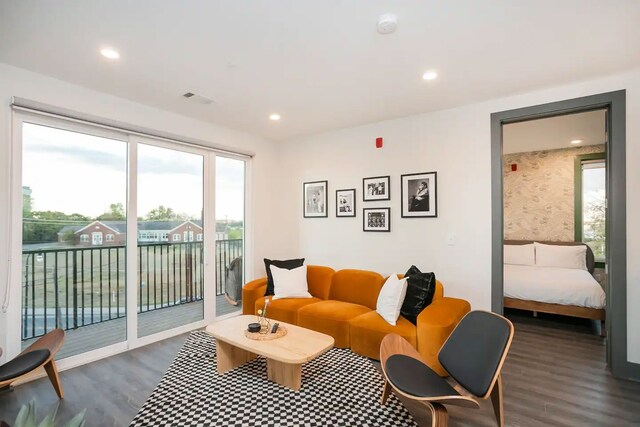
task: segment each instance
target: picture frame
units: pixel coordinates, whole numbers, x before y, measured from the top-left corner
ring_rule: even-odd
[[[363,201],[375,201],[390,200],[390,176],[380,176],[376,177],[363,178]]]
[[[363,208],[363,232],[390,232],[390,221],[391,223],[390,214],[391,208],[387,207],[383,208]]]
[[[420,173],[414,173],[401,175],[401,218],[425,218],[429,217],[433,218],[437,218],[437,172],[424,172]]]
[[[356,217],[356,189],[342,189],[340,190],[336,190],[336,217]]]
[[[323,181],[303,182],[303,218],[324,218],[328,217],[328,199],[327,195],[328,191],[328,181]]]

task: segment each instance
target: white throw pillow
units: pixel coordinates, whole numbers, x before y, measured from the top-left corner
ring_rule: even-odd
[[[587,270],[586,259],[586,253],[587,249],[585,245],[566,246],[541,244],[535,241],[536,259],[536,266],[543,267],[553,267],[575,269]]]
[[[504,264],[517,265],[528,265],[533,266],[535,263],[535,247],[533,243],[529,244],[523,245],[504,245]]]
[[[291,270],[270,265],[270,269],[274,280],[274,295],[271,299],[296,298],[312,298],[312,295],[308,292],[307,273],[307,266],[305,265]]]
[[[394,326],[400,314],[401,309],[407,290],[407,278],[399,279],[395,273],[389,276],[382,288],[378,297],[376,311],[385,321]]]

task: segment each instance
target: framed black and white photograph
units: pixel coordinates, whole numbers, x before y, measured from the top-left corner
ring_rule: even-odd
[[[305,182],[303,185],[304,214],[304,218],[328,217],[327,206],[327,188],[328,186],[327,181],[316,181],[314,182]]]
[[[343,189],[336,191],[336,217],[356,217],[356,189]]]
[[[390,208],[363,208],[363,231],[368,232],[390,232]]]
[[[372,177],[363,179],[363,200],[367,201],[390,200],[390,176],[381,176],[379,177]]]
[[[425,172],[423,173],[418,173],[401,175],[401,218],[437,217],[437,172]]]

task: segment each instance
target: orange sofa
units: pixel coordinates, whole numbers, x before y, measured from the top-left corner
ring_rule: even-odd
[[[416,326],[400,315],[395,327],[390,325],[375,311],[379,292],[386,279],[376,272],[360,270],[345,270],[335,271],[329,267],[319,266],[307,266],[307,279],[309,290],[313,298],[278,299],[270,301],[267,316],[272,319],[298,325],[330,335],[334,338],[336,347],[349,348],[361,355],[378,360],[380,344],[386,334],[395,333],[406,339],[418,350],[430,367],[441,375],[447,374],[437,361],[437,354],[446,339],[465,314],[470,311],[470,303],[461,299],[444,297],[442,284],[438,281],[432,303],[419,314]],[[261,278],[245,284],[242,292],[243,314],[256,314],[258,310],[263,308],[267,298],[264,294],[266,289],[267,279]]]

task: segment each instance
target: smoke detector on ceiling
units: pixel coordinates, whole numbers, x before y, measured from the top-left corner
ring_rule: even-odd
[[[183,97],[189,100],[205,105],[210,105],[215,103],[216,102],[212,99],[192,92],[188,92],[184,94],[183,93]]]
[[[377,24],[377,31],[381,34],[385,35],[390,34],[396,31],[398,24],[397,20],[397,16],[393,14],[384,14],[379,17]]]

